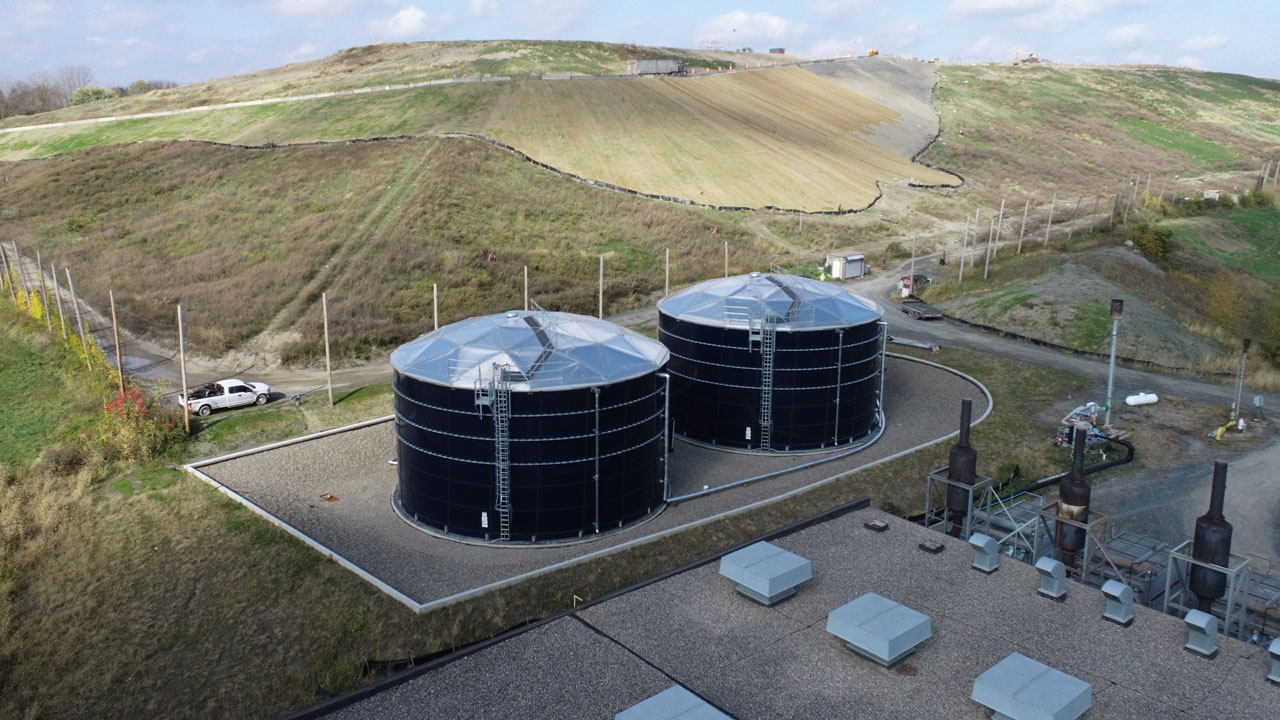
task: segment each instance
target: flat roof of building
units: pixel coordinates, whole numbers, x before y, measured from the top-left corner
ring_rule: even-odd
[[[1136,621],[1127,629],[1103,620],[1104,598],[1098,589],[1072,581],[1064,603],[1037,595],[1038,575],[1032,566],[1006,558],[992,576],[971,569],[973,554],[967,544],[874,509],[848,511],[769,540],[812,561],[814,577],[792,597],[768,609],[739,595],[713,560],[567,613],[474,650],[462,652],[392,680],[362,700],[334,710],[329,716],[343,719],[432,717],[607,718],[678,682],[739,720],[793,718],[989,718],[989,711],[969,699],[974,678],[1015,651],[1091,684],[1094,704],[1084,718],[1172,720],[1275,717],[1280,691],[1265,680],[1269,661],[1266,649],[1219,635],[1219,654],[1210,660],[1183,650],[1187,634],[1181,619],[1135,605]],[[869,591],[931,616],[933,636],[891,670],[855,655],[824,629],[828,612]],[[928,554],[917,546],[926,539],[944,544],[941,554]],[[888,523],[888,531],[877,533],[863,525],[872,519]]]

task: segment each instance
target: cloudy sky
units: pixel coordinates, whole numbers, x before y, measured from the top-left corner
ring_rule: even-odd
[[[726,47],[786,47],[788,52],[818,57],[863,52],[871,46],[891,53],[956,61],[1008,61],[1019,49],[1030,49],[1051,60],[1087,63],[1161,63],[1280,78],[1280,47],[1273,32],[1280,26],[1280,3],[1270,0],[916,0],[910,3],[863,0],[798,0],[791,2],[652,0],[625,2],[597,0],[116,0],[0,0],[0,81],[20,79],[33,72],[80,64],[93,69],[101,85],[123,85],[140,78],[190,82],[276,66],[374,42],[511,38],[593,40],[687,47],[714,40]]]

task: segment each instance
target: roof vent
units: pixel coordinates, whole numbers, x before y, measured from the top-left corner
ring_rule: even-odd
[[[615,715],[615,720],[675,720],[679,718],[696,718],[700,720],[731,720],[730,716],[725,714],[697,695],[680,685],[675,685]]]

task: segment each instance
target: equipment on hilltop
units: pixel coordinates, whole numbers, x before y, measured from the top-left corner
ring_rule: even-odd
[[[1059,447],[1072,447],[1074,429],[1084,430],[1087,444],[1092,445],[1113,440],[1121,440],[1127,437],[1128,433],[1120,432],[1099,422],[1099,418],[1105,412],[1106,407],[1095,402],[1089,402],[1084,405],[1077,407],[1063,417],[1055,441]]]
[[[870,57],[878,56],[879,52],[876,48],[872,48],[868,50],[867,56]]]
[[[1015,52],[1015,56],[1012,64],[1016,66],[1021,65],[1035,64],[1040,62],[1040,55],[1029,50],[1019,50]],[[1022,57],[1024,55],[1027,57]]]

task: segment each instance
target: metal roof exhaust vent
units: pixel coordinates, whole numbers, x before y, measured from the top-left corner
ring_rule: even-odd
[[[1193,556],[1195,560],[1224,567],[1229,566],[1233,527],[1223,516],[1226,483],[1227,463],[1223,461],[1215,461],[1209,511],[1196,519],[1193,547]],[[1226,577],[1224,573],[1199,565],[1193,565],[1190,572],[1190,588],[1197,598],[1198,610],[1209,612],[1214,602],[1224,596],[1226,587]]]
[[[1088,524],[1091,493],[1090,487],[1084,480],[1084,458],[1087,433],[1081,428],[1076,428],[1073,441],[1072,467],[1069,474],[1062,480],[1059,493],[1058,516],[1084,524]],[[1055,543],[1061,550],[1064,564],[1075,568],[1077,553],[1084,549],[1086,542],[1086,531],[1082,528],[1058,521],[1055,525]]]
[[[972,492],[966,492],[965,486],[974,486],[976,479],[976,451],[969,445],[972,408],[972,400],[966,397],[962,402],[959,436],[955,444],[950,451],[947,472],[947,508],[951,517],[951,524],[947,533],[954,537],[960,537],[972,502]]]
[[[680,685],[675,685],[615,715],[615,720],[732,720],[731,717],[720,711],[703,699]]]

